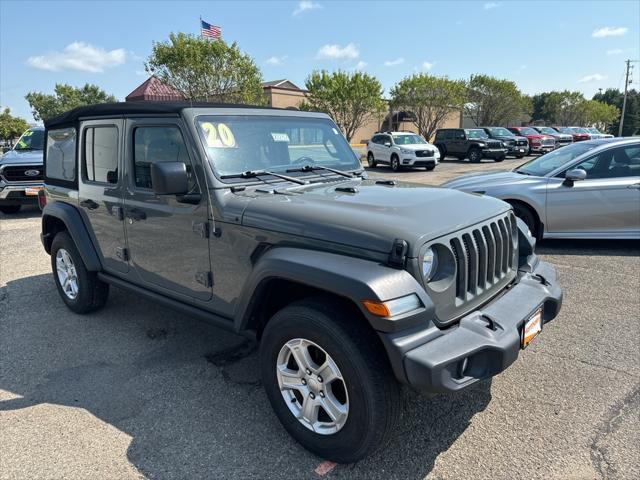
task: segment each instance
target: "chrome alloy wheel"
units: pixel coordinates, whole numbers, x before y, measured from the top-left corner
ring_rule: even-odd
[[[56,252],[56,266],[58,279],[64,293],[69,299],[74,300],[78,294],[78,278],[75,265],[70,255],[66,250],[61,248]]]
[[[279,387],[282,395],[289,409],[302,425],[318,434],[329,435],[338,432],[346,423],[349,411],[349,404],[346,386],[342,375],[335,362],[326,351],[310,340],[297,338],[289,341],[282,347],[278,355],[276,368]]]

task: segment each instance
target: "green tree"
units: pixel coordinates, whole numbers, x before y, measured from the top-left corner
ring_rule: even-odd
[[[45,120],[51,117],[80,106],[104,103],[108,103],[117,101],[115,97],[108,94],[95,85],[87,84],[80,88],[75,87],[65,84],[56,84],[54,88],[54,94],[46,94],[38,92],[29,92],[25,97],[32,109],[33,115],[36,120]]]
[[[356,131],[372,118],[376,118],[385,107],[382,97],[382,86],[376,78],[360,71],[352,72],[338,71],[331,73],[324,71],[315,71],[310,74],[305,83],[308,92],[306,100],[300,105],[300,109],[319,111],[329,114],[344,134],[347,140],[351,141]]]
[[[467,99],[465,85],[462,80],[452,80],[445,77],[437,77],[426,74],[417,74],[403,79],[391,89],[391,104],[394,109],[403,109],[414,114],[416,127],[421,135],[427,139],[431,138],[435,131],[453,110],[462,108]]]
[[[514,82],[497,78],[487,75],[472,75],[467,84],[469,98],[465,108],[466,112],[478,126],[483,125],[505,125],[512,121],[520,119],[523,115],[529,113],[532,105],[520,91]]]
[[[633,89],[628,91],[626,108],[622,134],[624,136],[640,135],[640,92]],[[595,94],[593,99],[615,107],[620,111],[622,110],[623,98],[623,92],[617,89],[610,88],[605,91]],[[615,121],[611,123],[608,130],[610,134],[618,135],[619,130],[620,116]]]
[[[567,126],[580,124],[582,118],[585,99],[582,93],[575,91],[574,92],[566,91],[554,91],[546,93],[546,96],[542,110],[542,115],[545,120],[553,124]]]
[[[6,141],[10,142],[21,135],[28,127],[27,121],[23,118],[12,116],[9,108],[5,108],[3,112],[0,115],[0,140]]]
[[[581,119],[580,124],[590,126],[594,125],[600,130],[606,130],[608,126],[612,124],[620,118],[620,111],[616,106],[607,104],[596,100],[585,100],[581,107]]]
[[[156,76],[163,82],[178,91],[188,100],[201,101],[213,101],[225,103],[264,104],[265,100],[261,84],[262,80],[261,72],[251,57],[241,52],[236,43],[229,45],[221,40],[212,40],[182,33],[175,34],[171,33],[167,42],[154,43],[152,52],[145,65],[147,72]]]

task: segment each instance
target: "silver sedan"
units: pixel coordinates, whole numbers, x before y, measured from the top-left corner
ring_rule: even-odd
[[[443,186],[471,193],[487,195],[503,199],[513,206],[515,214],[522,219],[537,238],[583,238],[640,239],[640,137],[621,139],[605,139],[585,141],[566,146],[530,161],[512,171],[465,176],[446,182]]]

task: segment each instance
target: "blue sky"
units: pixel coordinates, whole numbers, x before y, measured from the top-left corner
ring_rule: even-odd
[[[640,1],[557,1],[553,2],[499,1],[402,2],[266,1],[207,2],[135,1],[36,2],[0,0],[0,105],[31,120],[30,109],[23,96],[30,91],[51,92],[56,81],[79,86],[91,82],[122,99],[145,79],[144,60],[150,53],[154,41],[164,41],[170,32],[198,33],[198,16],[221,27],[225,41],[237,41],[241,49],[256,59],[265,80],[287,78],[302,87],[309,72],[315,69],[362,69],[378,77],[386,90],[403,77],[419,71],[461,79],[478,72],[513,80],[528,94],[555,89],[579,90],[590,96],[600,88],[623,87],[624,59],[640,59]],[[635,65],[634,86],[638,88],[640,64]]]

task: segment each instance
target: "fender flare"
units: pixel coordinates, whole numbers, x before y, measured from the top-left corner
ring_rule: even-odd
[[[51,233],[46,231],[46,226],[48,219],[52,217],[61,221],[74,242],[88,271],[101,271],[102,267],[100,259],[78,210],[73,206],[63,202],[51,202],[46,205],[42,213],[42,239],[46,251],[50,254],[50,245],[54,238],[47,238]]]
[[[237,332],[247,328],[254,308],[259,300],[264,286],[272,279],[283,279],[325,291],[353,302],[360,310],[373,328],[380,331],[394,331],[431,321],[435,310],[432,302],[423,288],[410,273],[405,270],[396,269],[373,261],[326,252],[289,247],[277,247],[266,251],[257,262],[250,276],[245,283],[236,308],[235,320]],[[417,294],[425,307],[421,313],[410,316],[403,320],[392,321],[370,314],[362,305],[361,300],[370,300],[385,301],[401,297],[413,293]]]

